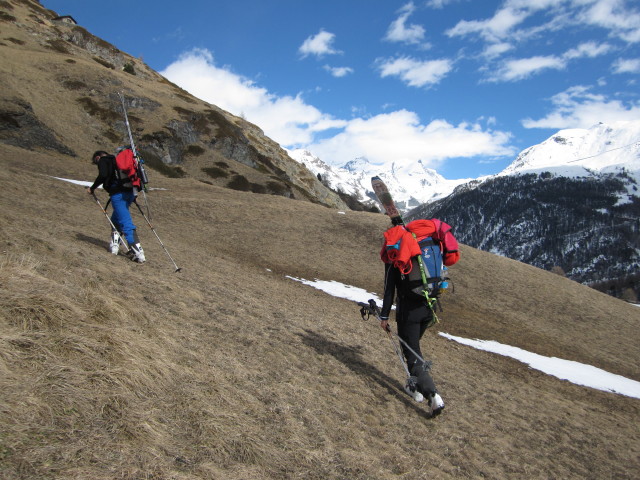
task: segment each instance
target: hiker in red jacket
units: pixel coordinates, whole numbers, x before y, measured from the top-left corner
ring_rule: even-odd
[[[381,251],[381,258],[385,264],[384,298],[380,316],[381,326],[385,331],[389,328],[388,323],[389,317],[396,295],[396,318],[398,335],[410,348],[402,345],[403,353],[411,376],[408,380],[405,390],[416,399],[416,389],[426,399],[432,416],[438,415],[444,408],[444,403],[438,393],[434,382],[429,372],[430,365],[422,360],[420,341],[427,328],[434,323],[434,313],[425,296],[416,293],[414,284],[409,279],[409,274],[412,268],[418,268],[412,260],[421,253],[417,241],[428,236],[439,242],[444,265],[453,265],[459,258],[458,245],[447,224],[436,219],[431,220],[417,220],[404,226],[394,226],[385,232],[385,243]]]

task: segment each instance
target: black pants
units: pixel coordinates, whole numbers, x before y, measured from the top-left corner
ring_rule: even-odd
[[[422,298],[407,296],[398,299],[396,315],[398,334],[409,346],[409,347],[424,359],[420,347],[420,340],[425,332],[433,317],[433,312]],[[414,355],[405,345],[401,345],[411,375],[417,377],[417,382],[419,390],[426,396],[436,392],[435,385],[428,371],[425,364]]]

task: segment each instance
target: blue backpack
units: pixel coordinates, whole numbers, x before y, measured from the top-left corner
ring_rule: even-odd
[[[406,275],[409,285],[410,291],[423,298],[425,291],[430,298],[437,298],[444,289],[448,288],[447,267],[443,265],[443,260],[440,243],[431,237],[427,237],[417,242],[422,252],[411,259],[412,265],[411,271]]]

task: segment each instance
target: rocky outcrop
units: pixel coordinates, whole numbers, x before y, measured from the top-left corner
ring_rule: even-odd
[[[67,155],[76,156],[73,150],[62,144],[56,137],[55,133],[39,120],[34,112],[30,103],[21,99],[13,97],[14,98],[0,98],[0,141],[7,144],[30,150],[41,148],[58,152]]]

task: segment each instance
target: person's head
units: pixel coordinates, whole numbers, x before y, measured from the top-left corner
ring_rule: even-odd
[[[92,159],[92,163],[97,164],[102,157],[109,155],[109,153],[104,151],[97,151],[93,154]]]

